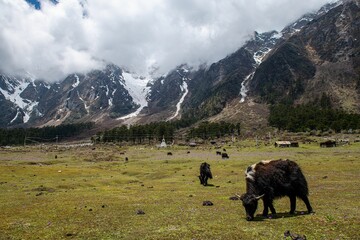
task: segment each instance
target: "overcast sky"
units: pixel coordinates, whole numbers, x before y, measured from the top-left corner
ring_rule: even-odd
[[[85,72],[95,68],[101,68],[102,60],[115,63],[120,66],[126,66],[129,70],[144,74],[153,66],[160,67],[160,73],[165,73],[180,64],[185,63],[196,65],[206,62],[211,63],[221,59],[238,49],[245,41],[249,39],[255,30],[260,32],[281,29],[307,12],[317,10],[329,0],[203,0],[60,0],[59,4],[54,5],[47,0],[41,0],[41,9],[37,10],[23,0],[0,0],[0,70],[13,74],[28,71],[38,78],[42,78],[52,81],[60,80],[69,73],[78,72]]]

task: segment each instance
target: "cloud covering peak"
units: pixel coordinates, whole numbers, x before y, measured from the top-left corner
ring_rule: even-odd
[[[59,80],[68,74],[75,72],[85,72],[97,68],[102,68],[104,61],[127,67],[130,70],[145,74],[152,67],[157,66],[162,74],[183,63],[197,65],[206,62],[210,63],[219,60],[237,49],[247,40],[254,30],[260,31],[279,30],[305,13],[316,10],[329,1],[325,0],[310,0],[306,1],[290,0],[256,0],[252,1],[240,0],[150,0],[60,0],[57,5],[47,0],[41,0],[41,9],[38,10],[23,0],[0,0],[0,69],[6,73],[13,74],[20,74],[28,71],[37,77],[51,81]]]

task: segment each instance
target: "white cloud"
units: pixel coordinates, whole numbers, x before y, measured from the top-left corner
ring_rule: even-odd
[[[203,62],[214,62],[239,48],[255,30],[260,31],[279,30],[305,13],[316,10],[329,1],[325,0],[310,0],[306,1],[290,0],[256,0],[252,1],[244,0],[135,0],[61,0],[56,6],[45,0],[41,0],[42,8],[39,12],[22,0],[0,0],[0,68],[7,73],[19,73],[23,71],[29,71],[38,77],[53,81],[61,79],[67,74],[74,72],[85,72],[102,66],[102,60],[109,61],[121,66],[125,66],[134,71],[143,73],[147,71],[150,63],[159,66],[161,71],[165,72],[182,63],[199,64]]]

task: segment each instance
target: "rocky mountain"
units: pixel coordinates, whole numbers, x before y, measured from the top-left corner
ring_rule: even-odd
[[[289,103],[307,103],[321,98],[324,94],[328,96],[335,107],[344,109],[348,111],[360,112],[360,86],[359,82],[360,76],[360,6],[359,1],[345,1],[344,3],[332,9],[325,14],[315,19],[306,25],[298,32],[294,34],[285,41],[278,44],[263,63],[258,67],[250,83],[250,87],[251,95],[261,102],[272,103],[286,102]]]
[[[120,118],[141,110],[147,104],[146,99],[146,94],[141,91],[147,91],[146,85],[149,80],[145,78],[140,78],[124,71],[115,65],[109,64],[102,70],[95,70],[86,74],[71,74],[61,82],[49,84],[43,81],[26,78],[12,77],[4,75],[0,75],[0,107],[5,110],[5,114],[0,118],[0,126],[5,127],[23,125],[30,126],[57,125],[63,123],[83,122],[88,121],[103,122],[108,120]]]
[[[345,0],[335,3],[326,5],[317,12],[305,15],[297,21],[284,28],[281,32],[273,31],[262,33],[254,32],[254,36],[235,52],[217,62],[194,69],[184,64],[165,75],[155,79],[140,77],[127,72],[115,65],[109,64],[103,69],[84,74],[75,73],[70,75],[62,81],[50,84],[32,77],[17,77],[0,74],[0,106],[4,113],[0,117],[0,127],[57,125],[63,123],[94,121],[109,127],[121,124],[145,123],[155,121],[167,121],[181,118],[214,121],[244,121],[256,126],[266,125],[269,104],[284,103],[298,104],[316,100],[325,94],[331,99],[335,107],[355,112],[360,112],[360,92],[359,5],[359,0]]]
[[[273,31],[262,33],[254,32],[253,37],[234,53],[215,63],[208,66],[204,66],[197,70],[187,73],[186,77],[189,90],[182,104],[182,114],[177,117],[204,119],[217,115],[222,112],[231,103],[236,103],[232,112],[236,112],[237,107],[241,109],[242,115],[251,110],[238,106],[237,101],[244,102],[249,92],[252,99],[256,99],[256,96],[263,94],[255,88],[256,80],[253,81],[255,74],[257,78],[260,78],[258,69],[263,67],[262,62],[276,50],[280,44],[286,43],[291,36],[296,35],[311,22],[327,14],[332,9],[340,5],[342,2],[336,2],[322,7],[318,12],[306,14],[297,21],[284,28],[281,32]],[[179,87],[181,78],[176,81],[169,76],[159,80],[166,85],[159,85],[164,89],[168,88],[167,92],[171,98],[162,95],[161,107],[158,110],[164,109],[169,110],[173,105],[174,99],[180,100],[181,92]],[[307,74],[312,74],[310,69],[303,68],[303,71]],[[293,61],[305,65],[301,59],[297,59]],[[163,93],[160,89],[156,88],[158,92]],[[165,101],[172,98],[172,102]],[[229,119],[226,114],[224,119]],[[269,96],[273,93],[265,93]],[[161,106],[154,102],[155,106]],[[272,85],[271,81],[266,84]]]

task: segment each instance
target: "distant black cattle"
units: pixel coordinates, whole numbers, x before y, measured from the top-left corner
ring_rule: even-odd
[[[167,155],[172,155],[172,152],[168,152]]]
[[[299,166],[293,161],[279,159],[281,160],[262,161],[247,168],[245,172],[246,176],[246,184],[247,192],[240,197],[246,210],[247,220],[253,220],[257,207],[259,198],[262,198],[264,207],[263,216],[268,216],[268,208],[270,208],[272,214],[277,214],[273,205],[273,200],[280,197],[287,196],[290,198],[290,214],[294,214],[296,207],[296,198],[298,197],[303,200],[309,213],[313,211],[308,198],[308,187],[307,182]]]
[[[222,153],[222,155],[221,153],[222,159],[228,159],[229,157],[230,156],[226,153]]]
[[[200,182],[202,185],[207,186],[207,182],[208,178],[212,179],[212,174],[210,168],[210,164],[209,164],[205,162],[200,165],[200,177],[199,175]]]
[[[221,155],[221,151],[216,151],[216,155]]]
[[[336,141],[330,140],[323,142],[320,143],[320,147],[336,147],[337,145],[336,146]]]
[[[128,162],[128,157],[125,157],[125,162]]]

